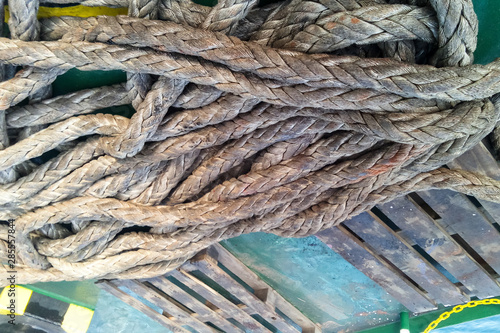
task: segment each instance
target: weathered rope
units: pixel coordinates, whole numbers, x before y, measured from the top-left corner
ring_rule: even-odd
[[[288,237],[304,237],[337,224],[377,205],[413,191],[444,188],[500,203],[500,182],[479,175],[440,167],[471,148],[492,132],[500,117],[500,61],[485,66],[471,65],[477,37],[477,23],[471,1],[295,0],[257,7],[254,0],[220,0],[213,9],[185,0],[9,0],[11,38],[0,38],[0,60],[3,80],[0,84],[0,219],[15,219],[18,283],[99,278],[144,278],[166,273],[212,243],[250,232],[265,231]],[[122,70],[128,73],[128,82],[50,97],[47,86],[72,67],[81,70]],[[37,21],[39,3],[118,7],[128,7],[129,16],[107,17],[51,17]],[[129,104],[136,110],[130,119],[117,115],[97,113],[100,109]],[[6,264],[8,244],[7,224],[0,223],[0,255]],[[59,154],[36,166],[31,162],[56,148]],[[23,66],[12,79],[5,65]],[[2,266],[0,277],[7,273],[9,266]],[[21,103],[29,96],[31,104]]]

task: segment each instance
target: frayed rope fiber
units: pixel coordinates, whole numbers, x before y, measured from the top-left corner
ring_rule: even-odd
[[[492,133],[493,143],[498,142],[495,127],[500,115],[500,60],[485,66],[472,65],[477,35],[477,20],[470,0],[290,0],[259,7],[256,0],[221,0],[212,8],[186,0],[8,0],[10,38],[0,38],[0,219],[15,221],[17,283],[110,278],[145,278],[161,275],[176,268],[199,251],[219,241],[250,232],[266,232],[288,237],[303,237],[317,233],[384,202],[416,190],[449,189],[500,203],[500,182],[469,172],[441,168]],[[127,73],[127,82],[52,97],[51,83],[73,67],[80,70],[120,70]],[[41,4],[75,4],[82,6],[128,7],[128,16],[50,17],[37,15]],[[0,224],[1,281],[6,284],[9,269],[8,221]],[[118,105],[132,105],[135,111],[131,118],[96,111]],[[50,151],[58,154],[38,165],[32,161]]]

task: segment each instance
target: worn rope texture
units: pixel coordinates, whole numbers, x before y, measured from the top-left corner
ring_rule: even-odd
[[[12,36],[0,39],[0,60],[3,80],[0,84],[0,219],[15,219],[17,252],[16,265],[18,283],[99,278],[144,278],[165,274],[211,244],[249,232],[268,232],[287,237],[304,237],[337,224],[377,205],[413,191],[432,189],[450,189],[500,203],[500,183],[485,176],[441,168],[489,135],[500,118],[500,61],[485,66],[471,65],[476,42],[477,22],[470,0],[391,1],[377,0],[294,0],[258,7],[253,0],[221,0],[212,9],[186,0],[10,0]],[[83,70],[121,70],[128,73],[127,83],[98,87],[52,97],[43,92],[61,74],[72,68]],[[129,17],[53,17],[37,21],[37,6],[48,3],[129,8]],[[96,112],[104,108],[131,104],[136,111],[131,118]],[[8,263],[7,224],[0,224],[0,255],[4,264]],[[51,151],[59,154],[36,166],[32,161]],[[7,66],[23,66],[12,79]],[[10,267],[5,264],[0,272],[3,282]],[[29,96],[31,103],[21,103]]]

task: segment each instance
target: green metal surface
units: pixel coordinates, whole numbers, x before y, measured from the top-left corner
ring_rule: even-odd
[[[438,326],[438,328],[447,327],[465,322],[468,322],[492,316],[500,315],[500,305],[480,305],[473,308],[465,308],[462,312],[452,315],[446,320],[441,322]],[[454,307],[448,307],[443,309],[420,315],[409,319],[410,333],[419,333],[424,331],[431,322],[435,320],[443,313],[452,309]],[[400,323],[391,323],[391,324],[360,331],[357,333],[399,333],[401,327]]]
[[[126,81],[126,74],[121,71],[81,71],[76,69],[72,69],[58,77],[56,81],[52,85],[53,91],[53,95],[56,96],[85,89],[94,88],[107,85],[111,85]]]
[[[400,329],[409,329],[409,313],[407,312],[401,312],[400,317]]]
[[[473,0],[474,8],[479,20],[479,26],[478,43],[476,51],[474,54],[475,58],[475,63],[480,64],[486,64],[493,61],[498,57],[500,57],[500,44],[499,40],[500,32],[500,25],[498,21],[500,17],[500,0]]]

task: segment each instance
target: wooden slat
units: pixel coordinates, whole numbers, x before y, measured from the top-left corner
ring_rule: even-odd
[[[226,272],[222,270],[212,258],[208,256],[199,257],[199,260],[191,260],[189,265],[183,265],[186,268],[191,265],[202,272],[228,291],[233,295],[275,327],[284,333],[298,333],[299,331],[288,323],[280,316],[275,311],[274,307],[264,303],[258,298],[229,276]]]
[[[500,204],[484,200],[479,200],[478,198],[478,200],[486,211],[493,219],[497,224],[500,224]]]
[[[246,328],[252,332],[269,332],[269,330],[249,315],[234,304],[209,287],[192,275],[185,271],[182,269],[175,270],[169,273],[169,274],[216,306],[221,310],[221,315],[227,318],[232,318],[239,322]]]
[[[397,267],[431,295],[437,302],[446,306],[460,304],[469,300],[467,296],[463,295],[460,290],[447,279],[435,268],[430,264],[391,230],[383,225],[380,220],[369,213],[363,213],[343,223],[353,231],[380,254],[389,260]]]
[[[317,333],[321,331],[313,322],[287,301],[278,293],[263,281],[252,271],[231,254],[231,253],[219,244],[210,247],[207,252],[210,256],[223,265],[253,289],[254,289],[256,296],[264,302],[277,308],[289,318],[302,328],[302,333]]]
[[[442,217],[438,222],[451,234],[457,233],[498,273],[500,273],[500,233],[464,195],[454,192],[446,190],[433,190],[418,193],[421,198],[436,212]]]
[[[152,309],[140,301],[136,299],[130,295],[119,289],[118,287],[107,281],[102,281],[97,284],[100,288],[113,295],[146,315],[152,319],[165,327],[171,331],[175,333],[190,333],[190,332],[165,316]]]
[[[459,244],[455,242],[447,232],[443,229],[417,205],[408,197],[401,197],[378,207],[395,224],[402,230],[401,235],[412,241],[420,247],[441,265],[477,297],[484,298],[500,295],[500,287],[494,279],[488,275],[486,271],[475,261],[471,258]]]
[[[459,157],[452,161],[447,164],[450,168],[465,170],[479,173],[495,179],[500,179],[500,169],[496,160],[495,159],[484,145],[483,143],[479,143],[479,144]]]
[[[185,325],[187,325],[200,332],[216,332],[213,328],[208,326],[204,323],[195,318],[189,313],[185,311],[164,297],[155,290],[135,280],[115,280],[115,284],[127,287],[130,290],[168,313],[178,321]]]
[[[500,168],[496,160],[484,145],[482,142],[475,146],[475,147],[449,163],[448,166],[453,169],[459,169],[483,174],[496,180],[500,180]],[[500,223],[500,204],[480,199],[478,200],[484,208],[497,223]]]
[[[210,322],[221,329],[227,332],[243,332],[242,330],[231,323],[217,312],[211,309],[207,306],[172,282],[163,277],[158,277],[156,278],[148,279],[147,281],[168,295],[172,297],[187,307],[191,309],[196,313],[199,320],[206,322]]]
[[[432,302],[417,288],[382,260],[374,253],[341,226],[327,229],[322,231],[316,235],[319,239],[349,262],[368,277],[383,288],[410,311],[415,313],[419,313],[437,309],[437,306]]]

